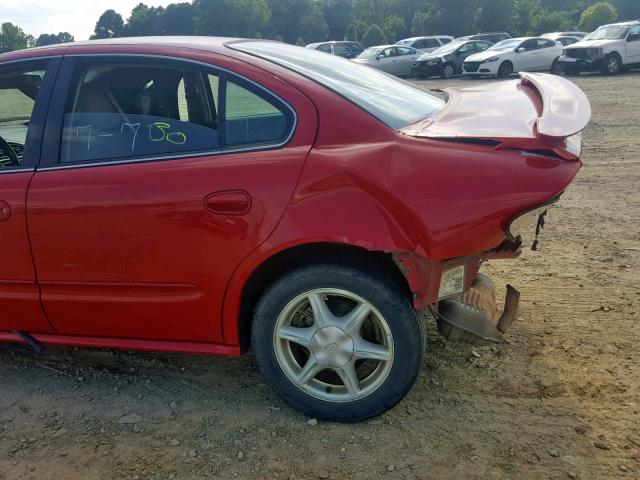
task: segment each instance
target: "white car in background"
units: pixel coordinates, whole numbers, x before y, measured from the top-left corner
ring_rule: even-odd
[[[549,71],[556,74],[560,72],[560,65],[558,59],[562,53],[562,44],[550,39],[541,37],[521,37],[501,41],[484,51],[468,57],[463,64],[463,74],[474,76],[496,76],[502,78],[511,76],[513,72]]]
[[[406,38],[399,41],[394,45],[410,47],[425,53],[429,53],[452,41],[455,38],[451,36],[437,35],[439,36],[425,36]]]
[[[410,47],[394,45],[382,45],[380,46],[374,46],[367,49],[352,61],[360,64],[369,66],[397,76],[410,76],[414,65],[418,57],[422,53]]]
[[[565,48],[562,56],[559,61],[564,72],[568,74],[577,74],[583,71],[599,71],[608,75],[614,75],[629,67],[640,66],[640,21],[631,21],[614,24],[603,25],[580,41]]]

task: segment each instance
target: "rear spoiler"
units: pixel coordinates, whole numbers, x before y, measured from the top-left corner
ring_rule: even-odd
[[[580,154],[581,142],[579,133],[588,125],[591,114],[591,107],[585,94],[571,81],[560,76],[542,73],[528,73],[522,72],[519,79],[483,83],[462,88],[448,88],[443,90],[448,96],[446,107],[434,116],[400,129],[400,133],[410,136],[457,142],[493,144],[497,149],[516,148],[531,150],[551,150],[565,159],[577,159]]]
[[[567,80],[559,81],[557,77],[552,75],[536,73],[520,72],[521,84],[535,88],[541,97],[543,110],[535,124],[536,135],[565,138],[579,133],[588,125],[591,115],[591,109],[589,101],[583,91],[572,82]]]

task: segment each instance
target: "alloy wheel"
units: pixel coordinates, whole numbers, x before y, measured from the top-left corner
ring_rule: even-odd
[[[618,58],[615,56],[610,56],[607,61],[606,68],[608,73],[613,74],[617,73],[619,70],[620,63]]]
[[[277,361],[288,379],[302,391],[321,400],[336,402],[349,402],[363,398],[373,393],[385,382],[393,365],[394,353],[393,339],[389,325],[372,304],[354,293],[338,289],[315,289],[298,296],[288,303],[279,316],[274,329],[273,344]]]
[[[444,78],[449,79],[453,77],[455,72],[454,67],[450,64],[446,64],[443,68],[442,74]]]

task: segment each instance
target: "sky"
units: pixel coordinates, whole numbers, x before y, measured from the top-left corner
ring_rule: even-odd
[[[100,15],[107,9],[113,9],[122,15],[125,22],[133,8],[142,0],[0,0],[0,23],[9,21],[19,26],[27,33],[37,38],[41,33],[58,33],[64,31],[71,33],[78,40],[86,40],[93,33],[95,25]],[[171,3],[176,3],[176,0],[146,0],[142,2],[149,6],[165,6]]]

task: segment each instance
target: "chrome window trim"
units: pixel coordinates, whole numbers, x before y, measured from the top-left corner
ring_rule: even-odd
[[[89,167],[138,163],[144,163],[160,161],[178,160],[188,158],[193,158],[213,156],[220,156],[226,154],[253,152],[257,152],[280,149],[283,145],[278,146],[271,144],[260,146],[260,148],[232,148],[220,150],[205,150],[194,152],[186,152],[181,155],[152,156],[129,158],[99,161],[100,160],[92,160],[84,162],[76,162],[60,163],[43,167],[37,167],[36,171],[40,172],[54,170],[62,170],[76,168],[85,168]]]
[[[0,61],[0,68],[6,65],[10,65],[15,63],[36,61],[47,60],[55,58],[62,58],[65,54],[54,54],[56,55],[40,56],[34,57],[30,57],[5,61]]]
[[[298,127],[298,118],[296,110],[280,96],[256,82],[239,74],[222,67],[192,59],[164,55],[125,53],[108,53],[85,54],[81,53],[63,55],[67,57],[86,57],[90,58],[103,57],[149,58],[190,63],[229,74],[231,77],[235,77],[249,83],[269,96],[276,98],[290,112],[293,120],[287,136],[282,141],[275,143],[268,143],[218,149],[172,153],[166,155],[156,156],[127,157],[120,160],[90,160],[78,162],[71,162],[63,163],[59,157],[56,164],[35,168],[38,172],[54,170],[63,170],[75,168],[84,168],[96,166],[101,166],[173,160],[198,157],[217,156],[233,153],[254,152],[279,149],[287,145],[293,137]]]
[[[24,167],[10,167],[4,168],[0,167],[0,174],[14,173],[27,172],[32,172],[36,170],[36,166],[28,166]]]

